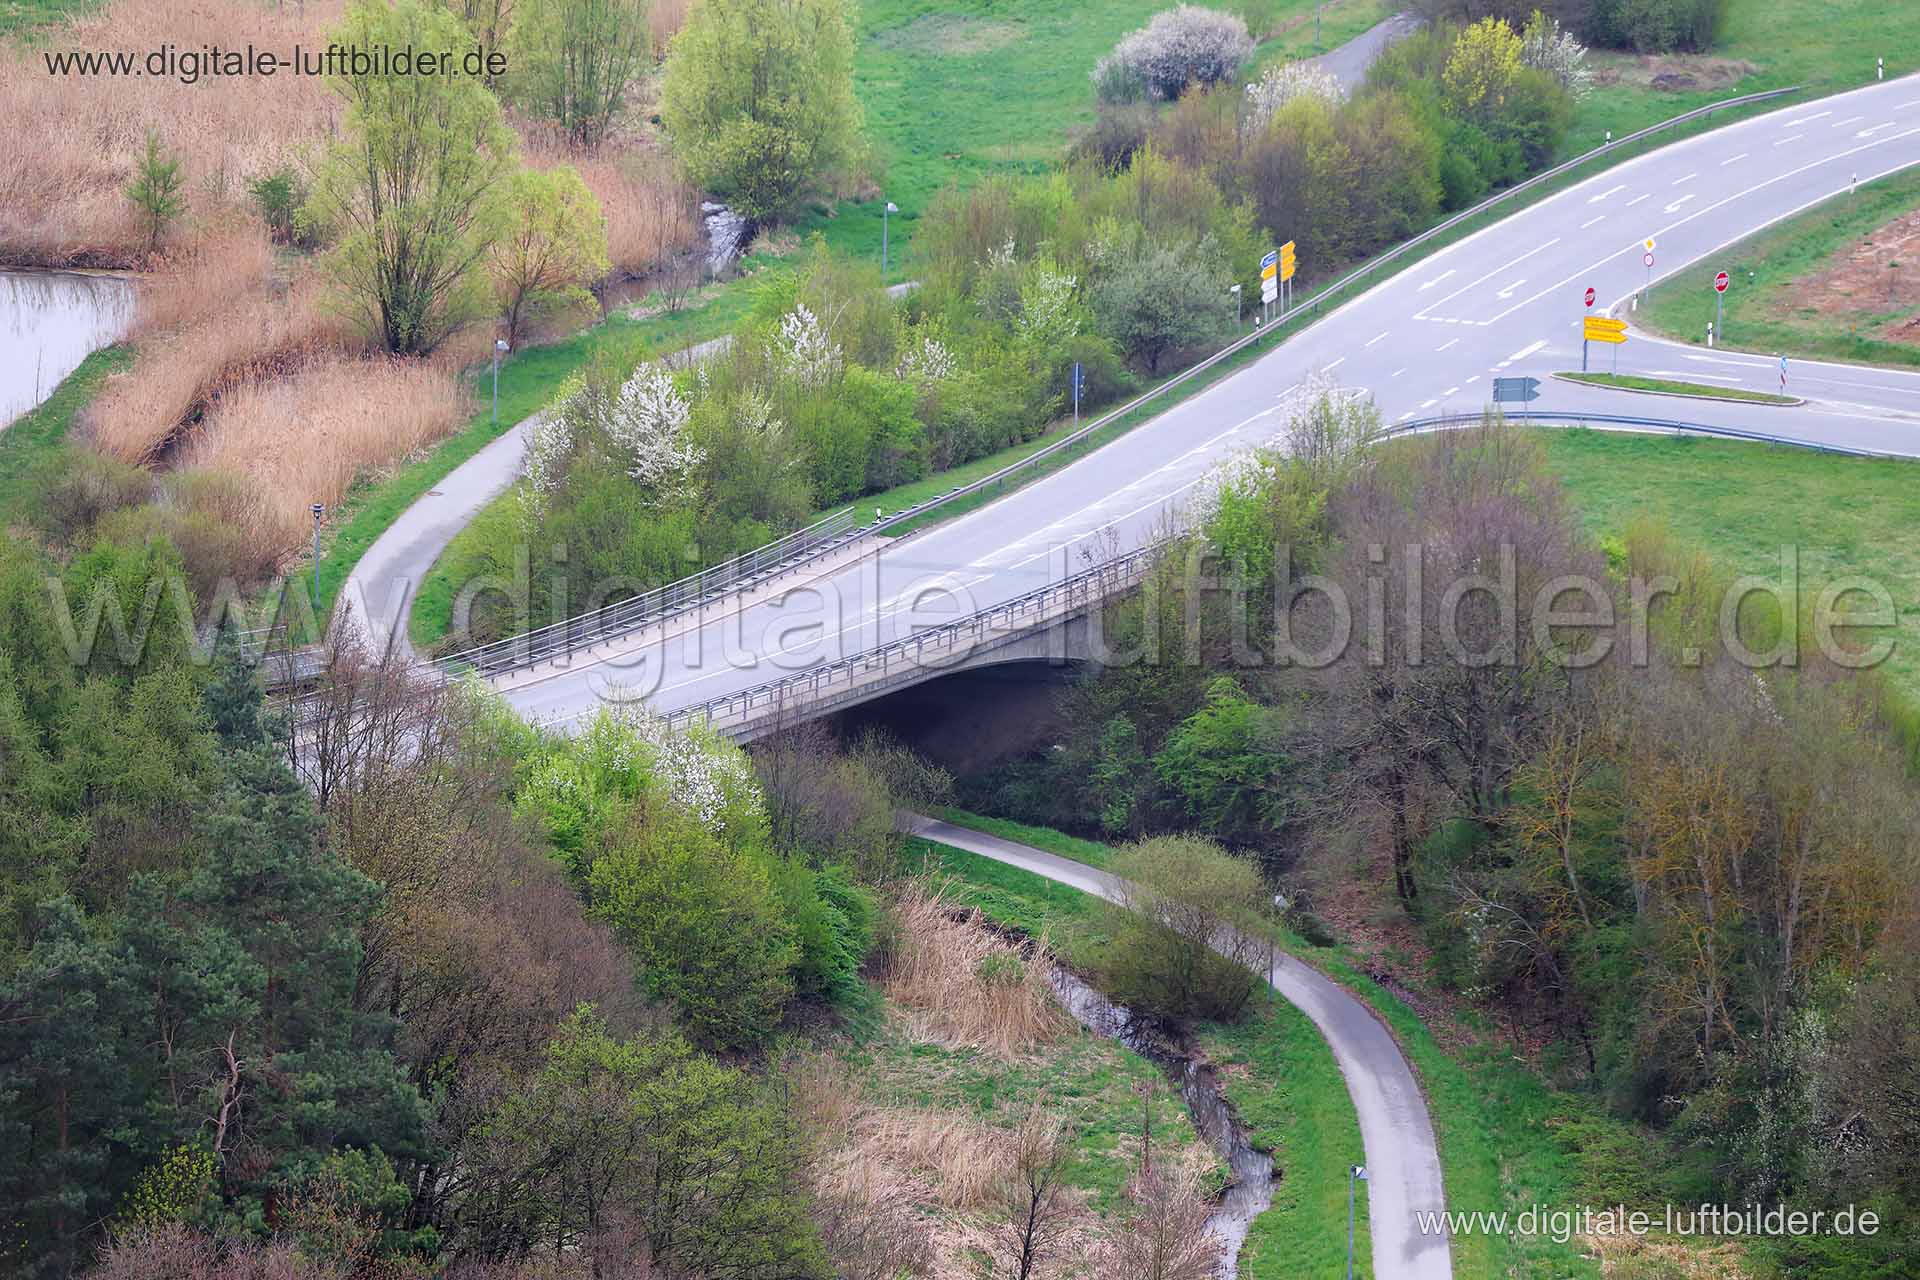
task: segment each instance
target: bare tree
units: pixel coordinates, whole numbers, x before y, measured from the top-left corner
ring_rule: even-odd
[[[1208,1228],[1209,1209],[1198,1191],[1192,1168],[1182,1163],[1163,1159],[1156,1167],[1139,1169],[1129,1186],[1132,1209],[1114,1240],[1111,1273],[1135,1280],[1207,1280],[1216,1274],[1221,1246]]]
[[[1069,1226],[1074,1205],[1063,1175],[1071,1142],[1065,1123],[1036,1104],[1012,1136],[1009,1169],[1002,1188],[1009,1215],[1014,1256],[1013,1269],[1014,1280],[1030,1280],[1056,1249]]]

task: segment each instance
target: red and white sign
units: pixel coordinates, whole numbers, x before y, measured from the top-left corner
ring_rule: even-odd
[[[1716,292],[1724,294],[1727,290],[1729,285],[1729,277],[1728,272],[1722,271],[1715,276],[1714,287]]]
[[[1594,288],[1589,287],[1585,290],[1584,299],[1584,303],[1587,308],[1592,308],[1596,300],[1596,293]]]
[[[1653,253],[1649,252],[1644,255],[1644,263],[1649,269],[1653,266],[1655,261]]]

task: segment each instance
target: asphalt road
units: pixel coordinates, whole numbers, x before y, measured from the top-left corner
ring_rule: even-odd
[[[1356,1109],[1369,1178],[1365,1186],[1374,1275],[1395,1280],[1443,1280],[1452,1275],[1447,1237],[1420,1233],[1415,1213],[1446,1209],[1442,1173],[1430,1117],[1414,1073],[1387,1030],[1366,1005],[1335,982],[1297,960],[1282,954],[1266,977],[1274,989],[1311,1019],[1329,1044]],[[925,817],[913,818],[913,831],[926,838],[1007,864],[1109,900],[1117,899],[1117,880],[1095,869],[1034,848]]]
[[[1597,308],[1631,319],[1631,298],[1647,281],[1642,241],[1656,239],[1656,261],[1679,266],[1860,182],[1920,162],[1920,76],[1747,120],[1626,162],[1444,250],[1347,304],[1254,364],[1096,452],[982,509],[925,531],[784,599],[761,603],[652,647],[516,684],[507,696],[524,714],[563,724],[592,712],[604,696],[643,696],[659,711],[698,704],[986,607],[1057,580],[1084,563],[1152,540],[1203,487],[1216,466],[1236,451],[1272,438],[1305,380],[1318,371],[1374,396],[1389,421],[1486,406],[1495,376],[1548,375],[1579,367],[1584,288],[1596,289]],[[1789,390],[1812,400],[1802,409],[1660,399],[1545,380],[1538,409],[1670,416],[1852,447],[1920,455],[1920,375],[1790,361]],[[1633,334],[1619,353],[1619,370],[1778,390],[1778,364],[1772,357],[1696,351]],[[1613,353],[1595,349],[1595,367],[1611,368]]]

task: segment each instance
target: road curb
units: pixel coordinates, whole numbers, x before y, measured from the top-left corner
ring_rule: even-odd
[[[1733,404],[1761,408],[1780,409],[1802,407],[1808,403],[1805,398],[1791,397],[1784,401],[1754,400],[1736,396],[1716,396],[1625,387],[1589,382],[1567,374],[1557,372],[1549,375],[1552,379],[1589,389],[1638,395],[1701,401],[1723,405]]]

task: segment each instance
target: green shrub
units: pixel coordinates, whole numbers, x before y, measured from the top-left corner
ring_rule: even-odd
[[[1114,911],[1113,938],[1103,960],[1105,987],[1117,1000],[1133,1010],[1171,1017],[1231,1021],[1239,1016],[1259,984],[1254,966],[1265,966],[1266,944],[1233,926],[1253,923],[1268,899],[1257,868],[1207,839],[1189,836],[1165,836],[1142,841],[1118,850],[1110,868],[1128,887]]]
[[[67,443],[35,467],[30,491],[33,496],[29,515],[34,526],[56,544],[72,546],[83,540],[106,515],[142,505],[154,494],[154,477],[146,470],[110,459],[88,448]]]

